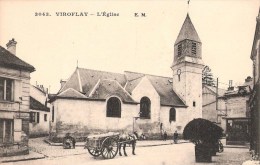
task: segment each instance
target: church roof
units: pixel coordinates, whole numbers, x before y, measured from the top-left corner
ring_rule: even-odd
[[[27,70],[31,72],[35,71],[35,68],[31,65],[25,62],[16,56],[11,53],[7,50],[1,46],[0,47],[0,65],[3,66],[12,68],[16,69],[20,69]]]
[[[130,94],[139,83],[144,76],[146,76],[153,86],[157,92],[159,94],[160,98],[161,105],[174,106],[185,106],[184,102],[183,102],[173,90],[172,85],[173,87],[172,81],[173,83],[172,78],[168,77],[158,76],[154,75],[146,74],[132,72],[126,71],[128,72],[125,72],[127,76],[125,77],[131,77],[134,79],[129,80],[125,88]]]
[[[160,96],[161,105],[176,106],[185,106],[184,102],[180,99],[180,98],[174,91],[172,86],[173,86],[172,82],[172,78],[167,77],[155,76],[151,75],[147,75],[148,78],[151,82],[155,89],[158,93]]]
[[[108,72],[81,68],[77,68],[66,83],[65,84],[60,90],[58,93],[57,97],[64,98],[72,98],[100,100],[104,100],[108,97],[113,95],[117,95],[121,98],[123,102],[130,103],[136,103],[129,94],[123,87],[126,83],[126,79],[124,74]]]
[[[128,92],[115,80],[104,79],[106,80],[101,80],[98,84],[98,86],[90,97],[90,98],[97,99],[105,99],[111,96],[119,96],[122,100],[123,102],[130,103],[136,103]]]
[[[126,79],[124,74],[109,72],[94,70],[88,69],[78,68],[81,81],[82,88],[82,92],[85,93],[87,94],[85,95],[89,95],[94,86],[97,84],[98,80],[102,80],[106,79],[115,80],[122,86],[124,86],[126,82]]]
[[[82,99],[87,98],[87,97],[78,91],[76,91],[76,90],[72,88],[69,88],[67,89],[56,96],[66,98],[70,97],[74,98],[78,98]]]
[[[77,98],[78,94],[82,94],[81,97],[85,96],[85,98],[89,99],[100,100],[104,100],[108,97],[114,95],[119,96],[123,102],[130,103],[137,103],[133,99],[131,95],[132,92],[140,82],[145,75],[156,90],[160,97],[161,105],[174,106],[185,106],[184,102],[179,98],[177,94],[173,91],[172,86],[172,78],[159,76],[151,75],[140,73],[125,71],[124,74],[93,70],[89,69],[77,68],[70,78],[60,90],[57,96],[60,97],[63,95],[67,95],[63,97],[74,97],[75,92],[78,92],[77,97],[75,94],[75,98]],[[74,94],[69,92],[71,91],[67,89],[73,89]]]
[[[190,18],[188,13],[184,22],[177,38],[175,42],[175,44],[178,44],[179,42],[184,40],[187,39],[199,42],[201,42],[201,41],[197,33],[193,24]]]
[[[142,79],[145,75],[140,73],[133,72],[127,71],[125,71],[126,79],[128,80],[125,86],[126,91],[127,91],[131,94],[132,92]]]

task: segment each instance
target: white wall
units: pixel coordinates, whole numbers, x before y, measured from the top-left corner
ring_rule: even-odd
[[[29,124],[30,132],[30,136],[41,135],[45,135],[49,134],[49,126],[50,118],[50,114],[51,113],[37,110],[32,110],[31,108],[30,112],[39,112],[40,116],[39,114],[39,123],[35,122],[33,122]],[[47,114],[47,121],[44,121],[44,115]],[[37,118],[37,115],[34,117]]]
[[[146,97],[147,97],[150,99],[151,103],[151,119],[139,119],[144,121],[142,122],[150,122],[148,123],[155,122],[159,122],[160,112],[160,97],[156,90],[155,89],[146,76],[144,77],[143,77],[139,84],[137,86],[132,92],[132,97],[138,102],[140,102],[141,98]],[[140,112],[140,105],[138,105],[138,112]],[[138,114],[137,116],[139,116]]]
[[[77,132],[86,133],[93,132],[98,131],[96,132],[104,131],[104,132],[113,130],[128,129],[131,133],[132,129],[133,116],[136,116],[138,113],[136,107],[138,106],[135,104],[125,104],[121,101],[121,118],[110,117],[106,117],[106,101],[99,101],[81,100],[59,99],[54,102],[55,121],[52,125],[56,125],[56,129],[57,133],[64,133],[68,131],[72,133]]]
[[[180,97],[184,100],[186,105],[188,106],[187,109],[189,111],[189,115],[185,117],[190,119],[188,120],[192,120],[195,118],[202,118],[202,69],[203,65],[194,63],[184,62],[179,64],[172,67],[173,71],[173,88]],[[178,69],[181,69],[180,80],[180,82],[178,77],[177,72]],[[195,102],[196,106],[193,106],[193,102]]]
[[[163,123],[163,129],[167,131],[168,135],[171,134],[173,134],[176,130],[180,133],[182,133],[184,128],[186,125],[188,121],[187,118],[187,112],[186,108],[175,108],[176,112],[176,121],[169,121],[169,112],[172,107],[164,106],[163,107],[162,105],[161,110],[160,122]]]
[[[40,102],[44,105],[46,100],[46,94],[45,94],[38,89],[32,85],[30,85],[30,96],[34,98]]]

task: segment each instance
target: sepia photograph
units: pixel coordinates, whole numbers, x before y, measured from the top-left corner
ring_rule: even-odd
[[[260,120],[259,66],[260,42],[260,0],[108,0],[0,0],[0,164],[7,165],[60,165],[81,165],[85,164],[96,165],[144,165],[260,165]]]

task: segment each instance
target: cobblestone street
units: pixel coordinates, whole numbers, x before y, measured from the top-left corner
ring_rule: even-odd
[[[43,141],[45,138],[37,138],[33,139],[30,139],[30,147],[31,151],[30,154],[33,158],[34,154],[39,154],[35,156],[41,155],[41,159],[35,160],[27,160],[26,164],[31,165],[40,163],[45,164],[62,164],[64,165],[73,163],[74,164],[85,164],[87,161],[91,164],[108,164],[112,163],[113,165],[120,164],[147,164],[182,165],[190,165],[194,164],[203,165],[207,164],[222,165],[237,165],[242,164],[245,160],[250,160],[250,156],[248,148],[244,147],[230,146],[225,146],[223,153],[217,153],[217,156],[212,156],[212,163],[196,163],[195,161],[194,144],[182,141],[178,144],[171,144],[172,141],[138,141],[136,150],[137,154],[136,156],[131,155],[131,149],[127,146],[128,157],[121,157],[117,155],[114,159],[110,160],[105,160],[101,157],[94,159],[83,147],[83,143],[78,143],[75,149],[63,149],[62,146],[52,146]],[[15,165],[21,165],[25,163],[25,161],[11,162],[3,164],[8,164],[12,163]]]
[[[32,138],[34,139],[30,139],[29,144],[31,152],[32,151],[42,154],[46,157],[59,157],[73,155],[83,154],[87,152],[83,147],[77,147],[74,149],[63,149],[63,147],[61,146],[52,146],[43,141],[45,139],[43,138]]]

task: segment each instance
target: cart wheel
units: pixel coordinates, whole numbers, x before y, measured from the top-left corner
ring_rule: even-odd
[[[102,152],[101,150],[103,158],[107,159],[111,159],[115,157],[118,151],[118,143],[116,139],[114,138],[109,137],[105,138],[105,139],[102,144]]]
[[[95,148],[88,148],[88,151],[92,156],[97,157],[100,155],[101,155],[101,151]]]

